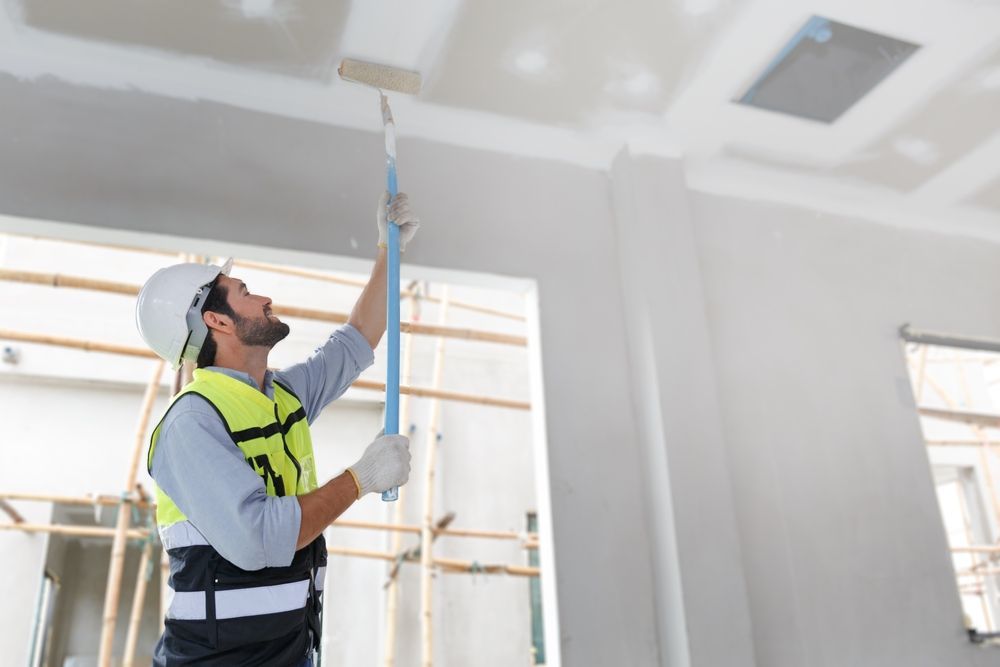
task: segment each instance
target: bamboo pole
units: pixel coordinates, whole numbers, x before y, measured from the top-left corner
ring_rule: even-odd
[[[152,248],[90,241],[86,241],[77,239],[69,240],[62,238],[12,232],[5,232],[6,235],[35,240],[50,241],[108,249],[157,255],[175,257],[180,253],[174,251],[162,250]]]
[[[91,352],[99,352],[144,358],[156,358],[155,353],[145,348],[136,347],[110,343],[97,342],[60,336],[19,332],[0,328],[0,339],[54,346],[73,348]]]
[[[423,522],[421,536],[421,609],[422,667],[432,667],[433,660],[432,578],[434,561],[433,556],[434,526],[433,507],[436,457],[439,440],[441,406],[439,399],[432,399],[429,409],[428,429],[425,450],[426,459],[424,481]],[[445,338],[439,338],[436,344],[433,377],[433,386],[438,387],[442,384],[445,348]],[[439,322],[443,325],[447,320],[449,291],[446,285],[439,313]]]
[[[0,280],[58,287],[91,290],[134,296],[138,294],[139,286],[123,283],[90,279],[76,276],[5,269],[0,269]],[[433,326],[410,322],[401,322],[400,330],[405,333],[438,336],[476,341],[497,343],[523,347],[527,346],[527,338],[523,336],[464,328]],[[341,324],[348,322],[349,314],[302,307],[273,304],[270,310],[277,315]]]
[[[477,562],[443,558],[434,558],[433,565],[441,567],[442,571],[450,573],[491,574],[505,574],[513,576],[533,577],[540,576],[540,568],[534,567],[508,565],[504,564],[481,564]],[[398,556],[391,553],[345,547],[327,546],[328,554],[350,557],[358,557],[382,560],[388,562],[394,562],[398,561]],[[404,562],[416,563],[415,556],[407,555],[403,557]]]
[[[528,543],[537,542],[537,533],[520,533],[512,531],[499,531],[468,529],[434,528],[432,532],[435,537],[462,537],[507,540],[520,540]],[[331,524],[332,527],[384,530],[400,533],[421,534],[422,526],[407,524],[385,523],[337,519],[335,523]]]
[[[1000,568],[986,568],[976,569],[970,568],[970,569],[962,571],[956,573],[957,576],[993,576],[1000,575]]]
[[[0,339],[71,348],[94,352],[99,352],[155,359],[155,353],[145,348],[97,342],[58,336],[53,336],[0,329]],[[400,386],[400,393],[408,395],[489,406],[522,410],[531,410],[531,403],[434,389],[407,386]],[[385,384],[380,382],[365,380],[356,380],[352,386],[359,389],[384,392]]]
[[[127,534],[131,517],[131,509],[128,497],[124,497],[118,512],[116,532],[112,548],[107,584],[98,664],[102,667],[111,667],[114,634],[117,618],[118,605],[120,598],[121,580],[127,544]],[[135,431],[134,445],[126,473],[126,493],[131,494],[136,484],[137,471],[153,407],[160,388],[160,381],[165,365],[164,360],[159,360],[156,364],[151,378],[147,386]]]
[[[32,493],[8,492],[0,492],[0,504],[8,499],[15,500],[25,500],[84,506],[93,505],[111,506],[120,504],[120,499],[109,496],[66,496]],[[438,537],[462,537],[507,540],[521,540],[527,542],[537,541],[537,533],[520,533],[512,531],[501,531],[468,529],[434,528],[434,535]],[[330,526],[333,527],[376,530],[381,530],[393,533],[406,533],[420,535],[422,527],[416,524],[392,523],[339,519]],[[155,511],[156,505],[148,500],[132,500],[131,504],[139,508]]]
[[[16,510],[6,499],[0,498],[0,507],[16,524],[25,523],[25,520],[21,514],[16,511]]]
[[[976,561],[969,569],[971,571],[979,569],[987,569],[1000,560],[1000,553],[989,554],[988,553],[983,555],[984,559],[982,562]]]
[[[945,447],[978,447],[982,444],[982,440],[972,439],[968,439],[962,440],[958,439],[942,440],[937,440],[931,439],[925,441],[928,446]],[[989,439],[986,441],[993,445],[1000,444],[997,440]]]
[[[248,268],[282,274],[314,279],[347,286],[364,287],[367,283],[360,279],[353,279],[336,276],[328,273],[305,269],[301,269],[252,260],[240,259],[234,261],[234,266]],[[101,243],[78,240],[67,241],[74,244],[131,252],[136,252],[168,256],[174,256],[175,252],[127,245]],[[518,321],[526,321],[526,317],[518,314],[461,302],[451,301],[454,307],[496,316]],[[41,240],[55,240],[66,242],[62,239],[52,239],[48,237],[34,235],[12,234],[26,238]],[[427,296],[426,300],[437,303],[439,299]],[[403,296],[409,296],[413,293],[409,290],[402,292]]]
[[[524,410],[531,410],[531,404],[527,402],[481,396],[428,388],[410,387],[400,386],[401,393],[412,396],[475,404],[496,407]],[[357,380],[352,386],[359,389],[368,389],[376,391],[384,391],[385,385],[379,382],[363,380]]]
[[[85,496],[81,497],[19,492],[0,492],[0,503],[10,500],[25,501],[51,502],[57,504],[87,506],[87,505],[118,506],[121,501],[120,497],[104,496]],[[134,506],[143,509],[152,509],[156,506],[147,500],[135,499],[131,501]]]
[[[386,591],[386,608],[385,617],[386,629],[383,652],[385,667],[395,667],[396,645],[399,599],[399,583],[395,577],[390,577]],[[407,336],[404,342],[402,377],[402,383],[410,383],[412,375],[413,336]],[[421,316],[419,299],[423,294],[412,286],[408,291],[409,319],[414,322],[419,322]],[[404,517],[405,501],[408,495],[406,485],[398,489],[398,497],[393,506],[393,522],[400,525]],[[406,394],[400,400],[400,425],[405,427],[410,421],[409,417],[411,401],[410,395]],[[390,552],[399,553],[402,546],[402,531],[393,531],[390,541]],[[419,533],[419,527],[415,526],[415,532]]]
[[[927,406],[919,406],[918,411],[921,415],[934,418],[991,428],[1000,428],[1000,413],[988,413],[954,409],[944,409]]]
[[[13,531],[19,531],[29,533],[44,533],[80,537],[114,538],[116,534],[116,529],[100,527],[20,523],[0,523],[0,530]],[[125,534],[130,539],[142,539],[148,536],[149,531],[142,529],[129,529]]]
[[[139,287],[131,284],[50,273],[46,273],[0,268],[0,280],[33,284],[62,288],[71,288],[113,293],[135,296],[139,293]]]
[[[1000,545],[973,545],[971,546],[957,546],[949,547],[951,552],[956,553],[1000,553]]]
[[[498,573],[511,574],[523,576],[533,576],[537,575],[539,568],[524,566],[517,566],[502,564],[481,564],[474,562],[460,560],[447,558],[434,558],[435,565],[445,571],[451,571],[493,574]]]
[[[258,261],[242,259],[235,259],[233,263],[234,267],[265,271],[278,274],[317,280],[346,286],[362,288],[367,285],[367,280],[347,278],[319,271],[284,266]]]
[[[400,331],[404,333],[436,336],[482,342],[490,342],[523,347],[527,345],[527,338],[523,336],[487,331],[410,322],[400,322]],[[272,305],[271,309],[274,314],[311,320],[342,324],[348,322],[349,314],[295,306]]]
[[[346,547],[336,547],[328,546],[327,550],[329,554],[334,555],[379,559],[391,562],[396,558],[390,553]]]
[[[447,338],[462,339],[481,342],[490,342],[522,347],[527,347],[527,338],[523,336],[463,328],[410,323],[402,322],[401,331],[405,333],[430,335]]]
[[[368,282],[358,279],[351,279],[333,275],[323,272],[276,265],[268,263],[246,260],[235,260],[233,266],[261,270],[281,274],[318,280],[342,285],[363,288]],[[523,322],[527,319],[522,315],[500,310],[452,300],[449,304],[453,307]],[[427,295],[420,295],[423,300],[434,303],[440,303],[440,298]],[[401,291],[401,296],[412,297],[416,294],[412,288]]]
[[[148,581],[150,577],[151,558],[153,544],[151,540],[147,539],[143,548],[136,581],[132,607],[122,663],[123,667],[133,667],[138,637]]]

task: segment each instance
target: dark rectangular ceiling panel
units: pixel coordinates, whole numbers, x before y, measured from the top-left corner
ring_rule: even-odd
[[[734,101],[746,105],[828,123],[832,123],[887,77],[920,47],[915,44],[813,15],[788,43],[742,96]]]

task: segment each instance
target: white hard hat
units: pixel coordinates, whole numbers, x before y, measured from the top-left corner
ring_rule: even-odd
[[[232,265],[231,257],[222,267],[214,265],[187,263],[170,266],[159,270],[150,277],[140,290],[136,306],[136,322],[140,334],[149,347],[159,356],[172,365],[174,370],[178,369],[183,359],[196,361],[208,332],[203,320],[201,310],[210,290],[206,288],[221,274],[229,275]]]

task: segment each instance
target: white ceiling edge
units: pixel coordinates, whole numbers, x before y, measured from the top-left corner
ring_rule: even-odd
[[[223,64],[203,58],[187,57],[147,49],[123,47],[14,26],[0,13],[0,70],[27,81],[50,77],[68,84],[108,90],[135,91],[186,101],[210,101],[283,117],[322,123],[333,126],[380,133],[381,118],[376,91],[337,79],[329,85]],[[606,172],[614,157],[629,138],[650,137],[663,132],[662,122],[653,117],[645,124],[609,125],[600,130],[584,131],[523,121],[484,112],[428,104],[405,95],[389,93],[397,125],[397,135],[518,156],[557,161]]]
[[[937,173],[914,192],[914,196],[924,201],[943,201],[958,202],[973,196],[1000,176],[1000,129],[988,139]]]
[[[955,0],[915,0],[902,4],[895,0],[817,0],[806,7],[798,0],[751,0],[723,27],[689,87],[683,91],[666,116],[678,136],[688,138],[682,147],[686,154],[704,157],[718,153],[728,144],[767,157],[819,168],[836,166],[893,128],[945,86],[983,59],[998,42],[995,26],[1000,24],[1000,4]],[[921,45],[919,50],[832,125],[735,104],[732,100],[739,96],[813,13]]]
[[[374,251],[370,259],[268,246],[261,246],[225,240],[199,238],[124,229],[0,214],[0,233],[31,237],[150,250],[167,253],[191,253],[213,257],[232,257],[317,270],[350,273],[365,276],[370,274],[375,258]],[[536,289],[536,281],[532,278],[427,266],[406,262],[401,265],[401,283],[417,280],[506,291],[526,295]]]
[[[761,166],[744,160],[723,158],[701,160],[686,158],[684,162],[685,179],[689,190],[756,202],[792,206],[813,212],[818,217],[827,214],[848,217],[857,221],[973,239],[1000,244],[1000,215],[977,209],[952,205],[937,205],[887,189],[843,183],[832,179]]]

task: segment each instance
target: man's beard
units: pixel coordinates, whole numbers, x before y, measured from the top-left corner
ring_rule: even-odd
[[[289,325],[278,321],[273,321],[266,317],[254,319],[236,316],[234,320],[237,337],[244,345],[253,346],[272,347],[289,335],[290,329]]]

